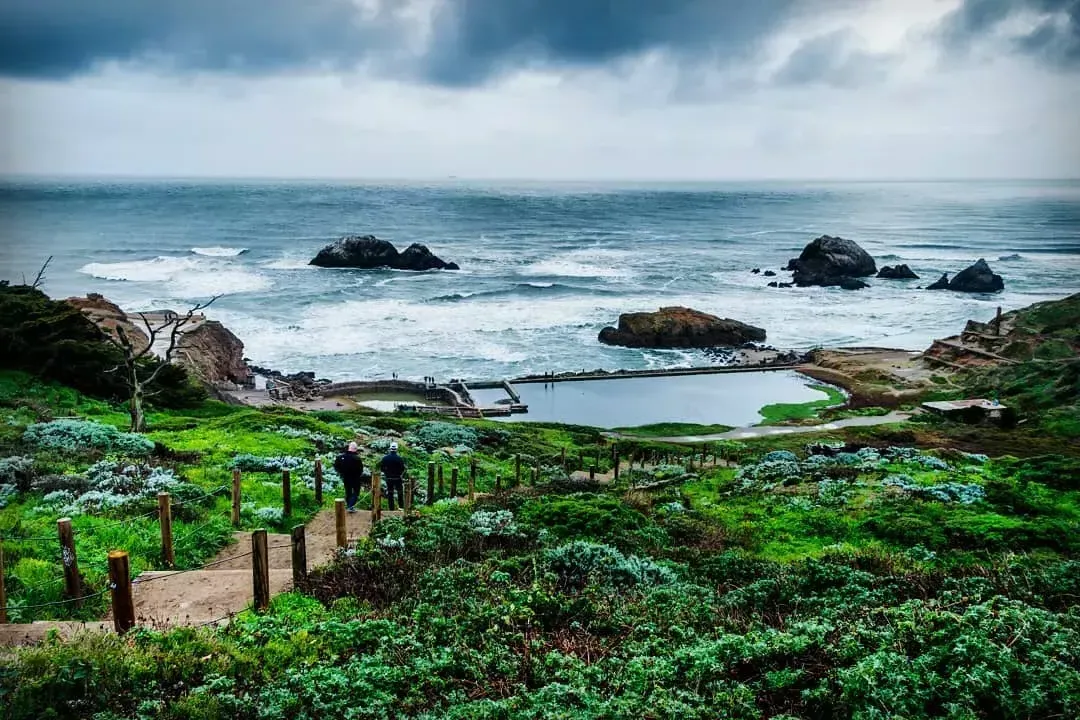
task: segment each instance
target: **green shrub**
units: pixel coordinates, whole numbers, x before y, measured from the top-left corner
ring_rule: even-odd
[[[67,452],[78,452],[92,449],[132,457],[147,457],[154,451],[154,442],[139,434],[121,432],[114,426],[106,425],[91,421],[68,419],[61,419],[46,423],[39,423],[28,426],[23,436],[24,441],[34,447],[61,450]]]

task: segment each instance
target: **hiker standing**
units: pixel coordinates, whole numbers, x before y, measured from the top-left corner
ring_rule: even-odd
[[[334,468],[342,480],[345,488],[347,511],[351,513],[356,513],[355,505],[359,495],[364,471],[363,462],[358,453],[358,446],[356,442],[351,442],[345,452],[341,453],[334,461]]]
[[[395,441],[389,444],[389,452],[381,459],[380,468],[382,475],[386,482],[389,510],[393,511],[395,507],[395,491],[396,489],[399,504],[404,510],[404,498],[403,479],[406,469],[404,460],[398,454],[398,445]]]

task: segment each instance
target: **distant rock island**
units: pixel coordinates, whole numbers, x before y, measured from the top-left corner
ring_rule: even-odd
[[[1004,279],[999,275],[995,274],[984,259],[979,259],[977,262],[959,272],[950,281],[947,272],[925,289],[934,290],[945,289],[957,292],[982,293],[995,293],[1004,290]]]
[[[732,319],[723,319],[688,307],[661,307],[657,312],[624,313],[619,316],[618,327],[604,327],[599,334],[599,341],[605,344],[641,348],[701,348],[723,346],[739,346],[749,342],[760,342],[766,339],[766,330]]]
[[[366,269],[387,268],[403,270],[422,271],[437,269],[458,270],[459,266],[452,262],[447,262],[436,256],[425,245],[413,243],[402,252],[398,251],[394,245],[387,241],[379,239],[372,235],[344,237],[322,248],[309,264],[321,267]]]

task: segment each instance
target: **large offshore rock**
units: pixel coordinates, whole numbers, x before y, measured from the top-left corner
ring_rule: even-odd
[[[372,235],[344,237],[322,248],[309,264],[321,267],[370,269],[386,268],[421,271],[435,269],[459,269],[455,263],[447,263],[430,252],[426,246],[414,243],[401,253],[388,241],[379,239]]]
[[[877,270],[875,262],[871,256],[855,242],[842,238],[825,235],[816,239],[807,245],[798,258],[793,258],[786,268],[794,271],[793,280],[797,286],[838,286],[843,284],[845,278],[854,278],[872,276]]]
[[[766,339],[766,330],[732,319],[725,319],[686,307],[664,307],[655,312],[624,313],[619,316],[618,327],[604,327],[599,334],[599,340],[605,344],[629,347],[660,348],[698,348],[722,346],[736,346],[751,342],[760,342]]]

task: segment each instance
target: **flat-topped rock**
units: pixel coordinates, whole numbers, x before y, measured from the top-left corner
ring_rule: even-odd
[[[685,307],[664,307],[655,312],[624,313],[619,316],[618,327],[604,327],[599,334],[599,341],[606,344],[630,347],[659,348],[699,348],[723,346],[738,346],[750,342],[760,342],[766,339],[766,330],[736,320],[723,318]]]
[[[458,270],[458,265],[452,262],[447,262],[436,256],[425,245],[414,243],[400,253],[392,243],[372,235],[344,237],[322,248],[309,264],[321,267],[366,269],[387,268],[403,270],[422,271],[437,269]]]

